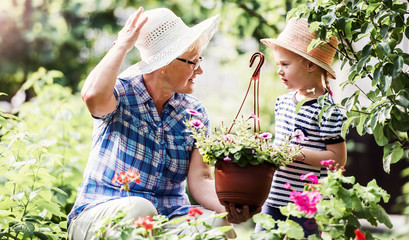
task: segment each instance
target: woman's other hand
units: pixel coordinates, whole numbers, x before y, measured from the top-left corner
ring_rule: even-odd
[[[227,216],[227,220],[231,223],[235,224],[239,224],[243,222],[245,222],[249,219],[254,215],[260,212],[261,212],[261,207],[252,211],[251,212],[248,205],[244,205],[241,207],[236,207],[235,204],[231,203],[227,204],[229,205],[224,205],[226,209],[226,210],[229,214]]]

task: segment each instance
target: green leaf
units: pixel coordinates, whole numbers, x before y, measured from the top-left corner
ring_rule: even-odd
[[[322,18],[321,19],[324,24],[329,26],[330,25],[335,21],[336,17],[335,12],[333,11],[331,11],[326,14],[327,15],[322,16]]]
[[[395,99],[397,103],[401,106],[405,108],[409,107],[409,94],[407,90],[408,89],[404,89],[402,90],[398,93],[399,95],[395,98],[397,99]]]
[[[388,139],[384,136],[383,129],[383,125],[381,124],[376,124],[375,130],[374,128],[373,130],[373,134],[375,138],[376,142],[379,146],[383,146],[387,144],[388,143]]]
[[[395,163],[402,159],[402,158],[404,154],[404,150],[399,142],[395,142],[393,148],[392,152],[391,153],[391,164]]]
[[[369,212],[381,223],[385,224],[388,228],[392,228],[393,226],[390,219],[388,215],[384,209],[384,208],[379,205],[376,205],[372,204],[369,209]]]
[[[279,229],[283,231],[288,238],[293,239],[302,239],[304,236],[304,232],[302,227],[297,223],[291,220],[286,220],[288,221],[278,221],[278,225]]]
[[[380,77],[383,70],[383,68],[380,64],[379,66],[375,67],[374,74],[373,72],[373,77],[372,86],[374,86],[380,81]]]
[[[355,71],[360,72],[361,72],[366,63],[368,59],[368,57],[364,57],[360,59],[357,65],[357,70]]]
[[[399,142],[395,142],[392,144],[388,144],[384,149],[384,156],[383,161],[384,171],[388,173],[390,172],[390,165],[397,162],[402,159],[402,158],[404,154],[404,150]]]
[[[309,44],[307,48],[307,52],[311,52],[310,51],[324,43],[326,42],[320,39],[314,39],[310,41],[312,42]]]
[[[386,91],[390,90],[391,84],[393,79],[392,76],[386,75],[382,75],[380,79],[381,81],[380,80],[381,87],[384,92],[388,92]]]
[[[370,57],[370,56],[372,52],[372,45],[370,44],[367,45],[366,44],[362,51],[362,54],[361,58],[366,58]]]
[[[304,104],[305,103],[308,101],[312,100],[312,98],[306,98],[304,99],[299,102],[298,103],[296,107],[296,113],[297,113],[299,112],[301,108]]]
[[[398,72],[402,71],[403,66],[404,62],[404,60],[402,56],[398,56],[394,59],[393,63],[394,61],[394,71],[396,72]]]
[[[390,52],[390,47],[387,43],[383,42],[382,42],[378,44],[376,50],[377,48],[378,56],[378,57],[382,59],[387,56]]]
[[[356,90],[358,91],[355,91],[353,95],[350,97],[348,99],[345,104],[345,108],[346,112],[350,112],[351,110],[355,105],[358,99],[360,92],[360,90]]]
[[[236,154],[235,152],[233,156],[235,160],[239,160],[241,157],[241,153],[240,152],[236,152]]]
[[[259,223],[264,229],[269,230],[275,228],[275,221],[270,214],[261,213],[253,216],[253,218],[252,218],[255,223]]]
[[[349,126],[351,126],[352,121],[355,121],[353,120],[359,116],[351,116],[353,117],[348,117],[348,119],[342,124],[342,128],[341,133],[343,138],[345,138],[345,137],[348,132]]]
[[[31,238],[33,237],[33,232],[34,234],[35,227],[32,223],[28,222],[24,222],[26,223],[19,223],[14,226],[14,231],[17,232],[21,232],[25,235]]]
[[[320,127],[322,122],[322,117],[324,113],[327,109],[331,107],[331,105],[326,105],[324,106],[323,106],[319,113],[318,118],[318,122]]]
[[[35,236],[40,239],[43,240],[48,240],[49,238],[48,236],[41,232],[35,231],[34,233],[34,237]]]
[[[406,38],[408,38],[409,40],[409,27],[407,26],[404,33],[405,33]]]

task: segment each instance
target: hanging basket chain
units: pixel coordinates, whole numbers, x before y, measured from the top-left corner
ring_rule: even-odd
[[[254,91],[253,95],[254,99],[254,113],[258,117],[254,119],[254,132],[255,130],[255,133],[258,126],[258,131],[260,134],[260,129],[259,108],[259,83],[260,71],[262,66],[264,62],[264,56],[261,52],[257,52],[252,55],[252,56],[250,60],[250,64],[249,67],[252,67],[253,63],[258,56],[260,60],[250,80],[250,82],[244,98],[239,109],[237,114],[228,132],[229,133],[230,133],[239,115],[242,108],[247,97],[252,84],[253,82],[253,87]]]

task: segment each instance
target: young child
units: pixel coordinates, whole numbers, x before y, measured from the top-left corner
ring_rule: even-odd
[[[282,33],[275,39],[262,39],[261,42],[273,49],[273,55],[278,65],[278,74],[286,88],[294,91],[278,96],[275,107],[275,137],[274,144],[278,145],[301,130],[306,138],[299,142],[292,140],[292,144],[298,144],[302,146],[301,154],[295,158],[293,163],[276,170],[274,176],[270,193],[262,209],[262,213],[270,214],[275,219],[285,220],[286,216],[280,213],[279,207],[287,205],[290,201],[289,194],[292,190],[284,187],[285,183],[289,182],[294,190],[303,191],[304,181],[300,180],[300,175],[312,172],[319,178],[327,177],[326,167],[320,164],[320,161],[331,159],[341,166],[346,164],[346,144],[341,135],[341,127],[346,118],[344,114],[337,108],[323,115],[321,122],[318,122],[318,115],[322,108],[317,102],[318,97],[328,92],[326,102],[333,102],[329,85],[328,78],[335,78],[335,72],[330,66],[336,51],[337,43],[336,37],[326,40],[330,43],[319,46],[308,52],[307,48],[311,41],[316,38],[316,34],[309,31],[307,19],[301,19],[291,18]],[[290,218],[302,225],[306,237],[319,231],[314,219],[302,218]],[[300,111],[296,114],[296,105],[305,98],[312,98],[302,106]],[[261,226],[256,226],[256,231],[262,230]]]

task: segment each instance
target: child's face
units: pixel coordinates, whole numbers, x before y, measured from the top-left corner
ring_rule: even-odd
[[[296,90],[307,88],[311,83],[308,78],[307,60],[300,56],[286,49],[279,47],[275,47],[273,53],[276,62],[278,66],[278,70],[277,72],[287,89],[291,89]]]

